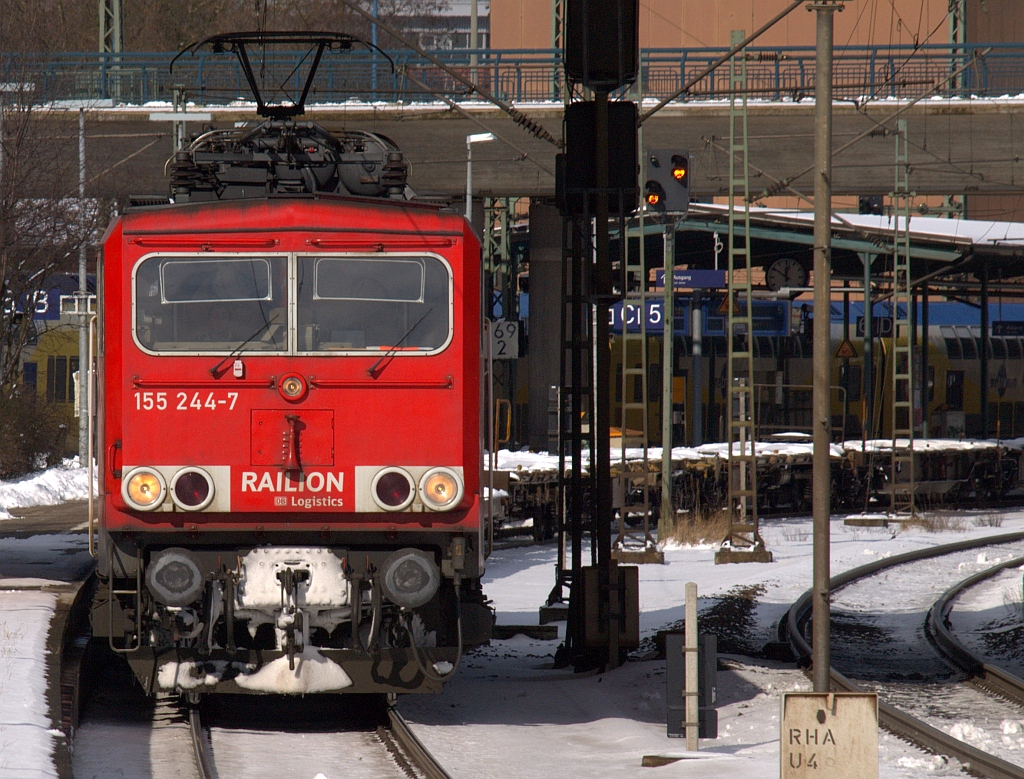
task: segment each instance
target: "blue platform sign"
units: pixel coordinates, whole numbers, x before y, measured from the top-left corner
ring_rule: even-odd
[[[753,304],[752,317],[755,336],[784,336],[790,335],[790,304],[785,301],[773,301],[755,300]],[[718,302],[712,301],[702,306],[703,334],[709,336],[724,336],[727,325],[727,316],[717,312]],[[664,329],[663,303],[662,299],[647,299],[646,304],[646,333],[652,336],[660,336]],[[676,299],[674,330],[675,336],[691,336],[690,299]],[[621,334],[623,329],[623,303],[619,301],[609,308],[609,324],[612,334]],[[640,333],[641,316],[638,305],[625,306],[625,323],[628,333]]]
[[[673,269],[674,289],[688,289],[723,288],[727,286],[725,270],[697,269]],[[665,270],[656,270],[656,286],[664,287]]]
[[[24,293],[17,298],[9,294],[3,302],[3,316],[9,316],[14,313],[23,314],[27,311],[31,311],[33,320],[59,320],[61,315],[60,302],[61,290],[58,286],[47,290],[39,290],[29,293]]]
[[[661,335],[664,329],[663,300],[659,299],[647,299],[646,304],[646,332],[650,335]],[[689,301],[677,300],[675,308],[674,331],[676,335],[689,335]],[[641,321],[639,307],[634,305],[625,306],[625,323],[628,333],[641,333]],[[620,301],[614,304],[609,310],[609,324],[611,332],[617,334],[622,333],[624,304]]]
[[[1024,321],[1000,320],[992,322],[992,335],[998,337],[1007,337],[1024,336]]]

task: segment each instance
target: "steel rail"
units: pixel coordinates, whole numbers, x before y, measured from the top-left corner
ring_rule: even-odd
[[[215,775],[212,766],[209,741],[204,735],[199,711],[197,706],[191,705],[189,709],[189,725],[195,760],[201,779],[214,779]]]
[[[451,779],[451,777],[411,730],[402,716],[393,706],[388,706],[388,712],[390,723],[390,733],[405,753],[427,779]]]
[[[892,733],[913,743],[930,752],[955,757],[970,773],[990,779],[1024,779],[1024,767],[1017,766],[965,743],[884,702],[878,701],[879,724]],[[1023,532],[974,539],[917,550],[874,562],[849,570],[830,579],[830,593],[862,578],[899,565],[977,548],[1024,540]],[[811,647],[803,635],[803,626],[809,617],[812,592],[808,589],[791,607],[786,618],[780,622],[780,630],[785,626],[789,642],[798,657],[806,659],[811,657]],[[863,692],[862,688],[834,668],[830,667],[831,686],[838,691]]]
[[[963,580],[947,590],[934,604],[929,612],[927,625],[929,636],[935,645],[944,656],[969,675],[975,684],[986,691],[1003,697],[1020,706],[1024,706],[1024,679],[986,662],[976,656],[954,637],[949,628],[949,615],[952,609],[952,603],[962,592],[1008,568],[1024,566],[1024,557],[1017,557],[986,569]]]

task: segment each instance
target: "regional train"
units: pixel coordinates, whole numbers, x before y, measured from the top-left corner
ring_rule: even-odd
[[[98,460],[103,474],[97,533],[98,585],[92,610],[92,633],[126,658],[146,692],[377,693],[437,692],[454,671],[465,648],[488,641],[494,618],[480,587],[488,541],[481,503],[481,380],[479,243],[464,218],[440,207],[407,200],[408,163],[391,140],[358,130],[334,134],[279,110],[258,123],[199,134],[172,158],[170,197],[136,198],[106,230],[101,257]]]
[[[931,301],[929,307],[926,362],[922,359],[923,343],[915,344],[916,430],[935,438],[1024,438],[1024,339],[1014,331],[988,335],[988,407],[987,430],[982,412],[981,367],[982,340],[978,309],[961,302]],[[789,301],[755,301],[755,337],[753,343],[758,435],[761,439],[782,432],[811,431],[812,318],[802,300]],[[873,338],[870,379],[865,386],[866,355],[861,304],[851,302],[848,327],[845,331],[842,316],[833,310],[831,326],[832,382],[831,404],[834,440],[891,437],[892,339],[886,335]],[[702,441],[725,440],[723,412],[727,358],[722,314],[717,313],[717,300],[704,305],[702,356],[694,358],[689,312],[690,300],[677,300],[673,405],[675,446],[695,440],[691,429],[694,373],[699,368],[703,414]],[[646,400],[650,435],[660,446],[661,370],[661,333],[650,335],[657,313],[648,317],[648,396]],[[613,420],[620,419],[623,393],[621,336],[612,335]],[[992,320],[1024,321],[1024,305],[991,303]],[[875,305],[875,332],[891,322],[891,315],[883,305]],[[635,374],[627,391],[630,401],[640,402],[643,385]],[[636,368],[640,364],[639,345],[633,341],[628,361]],[[613,311],[613,332],[621,333],[621,312]],[[631,331],[638,329],[635,312],[627,317]],[[634,415],[630,426],[638,426]]]

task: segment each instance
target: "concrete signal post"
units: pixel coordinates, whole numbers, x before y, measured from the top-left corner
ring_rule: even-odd
[[[815,96],[816,106],[815,129],[814,202],[814,302],[812,411],[813,428],[812,483],[813,534],[812,635],[813,688],[815,692],[830,692],[830,605],[829,601],[830,555],[830,457],[831,435],[830,389],[832,360],[830,331],[831,283],[832,76],[834,13],[843,10],[844,0],[821,0],[808,5],[808,10],[817,13]]]

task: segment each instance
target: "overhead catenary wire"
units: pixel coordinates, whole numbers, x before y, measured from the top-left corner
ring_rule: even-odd
[[[403,45],[423,57],[450,76],[484,99],[498,107],[512,118],[515,123],[537,138],[544,140],[561,149],[564,144],[549,133],[546,129],[511,105],[495,96],[472,80],[447,65],[420,46],[405,37],[389,24],[367,11],[355,0],[341,0],[341,2],[372,23],[377,25]]]
[[[908,102],[882,121],[882,123],[890,122],[897,118],[945,84],[952,80],[972,66],[980,59],[992,51],[991,46],[975,54],[971,60],[936,82],[930,89],[926,90]],[[755,202],[789,188],[793,182],[812,172],[814,168],[813,164],[793,176],[783,180],[774,188],[766,189],[757,195],[751,196],[751,202]],[[833,150],[832,156],[834,157],[877,131],[877,128],[873,127],[868,130],[862,132],[837,149]]]
[[[686,93],[694,86],[719,67],[730,60],[737,53],[746,47],[799,7],[804,6],[805,0],[793,0],[790,5],[745,39],[731,48],[728,52],[703,70],[696,76],[685,82],[681,88],[671,95],[661,101],[653,108],[641,115],[638,124],[641,125],[667,105]]]
[[[517,152],[522,160],[530,162],[552,177],[556,175],[549,168],[529,155],[529,153],[499,133],[494,130],[481,120],[449,98],[441,93],[430,89],[428,85],[410,73],[407,69],[403,69],[403,75],[414,83],[439,98],[459,114],[483,129],[494,134],[497,139]]]

